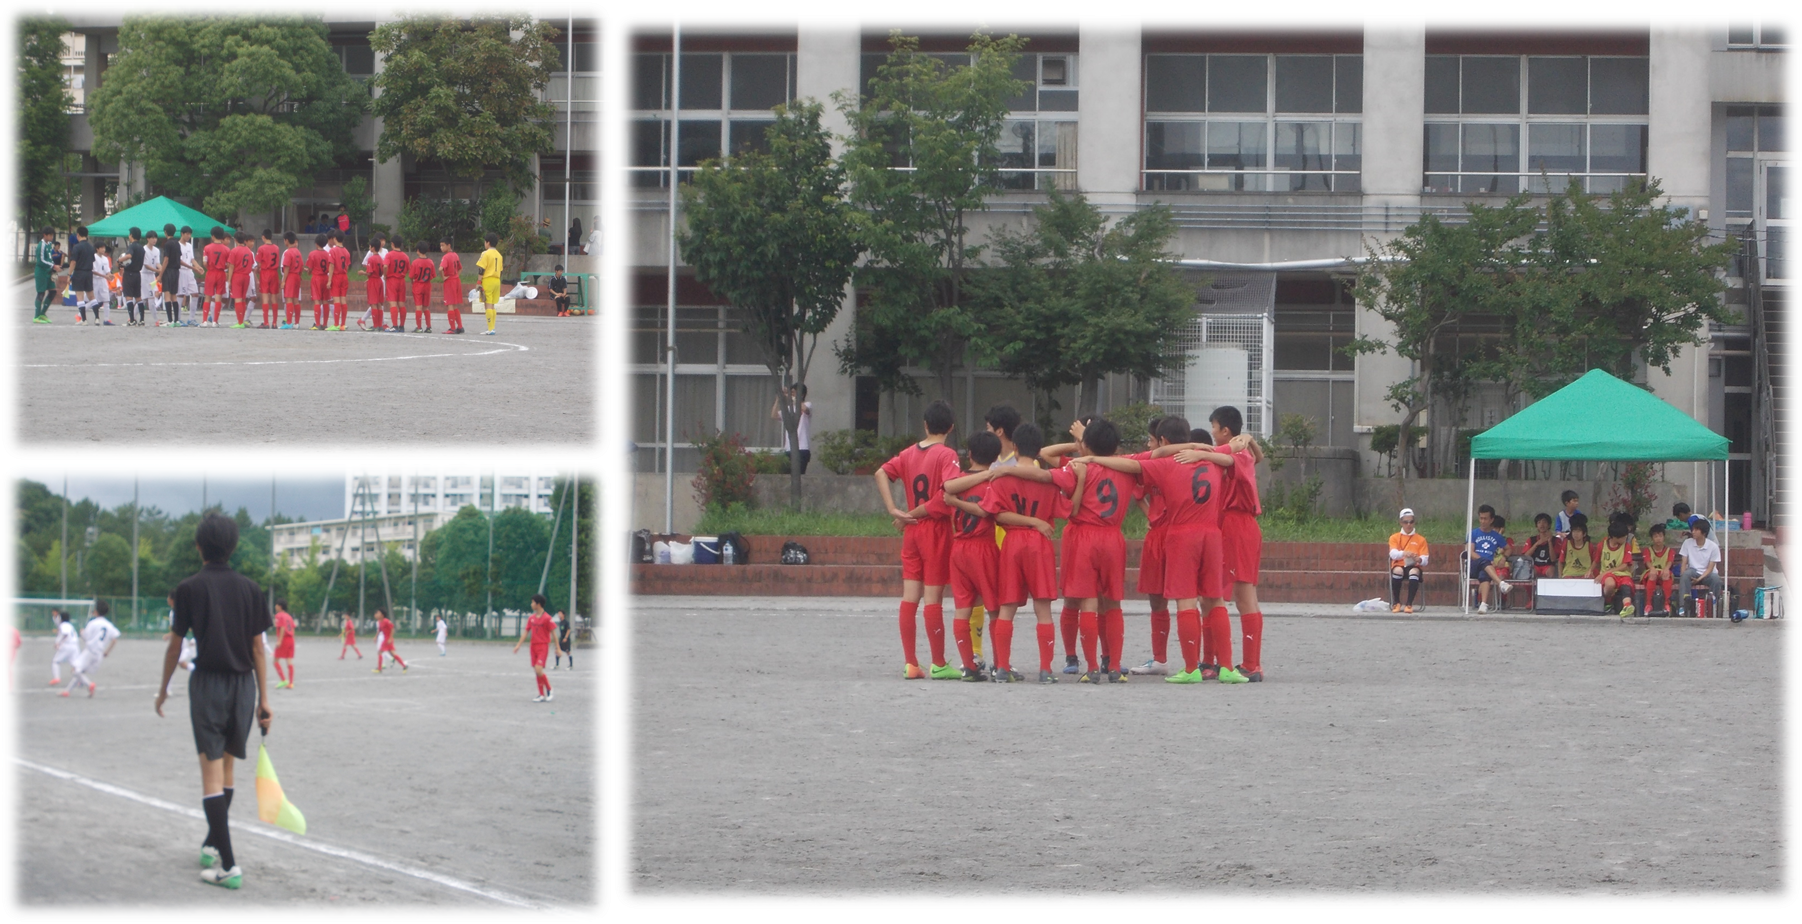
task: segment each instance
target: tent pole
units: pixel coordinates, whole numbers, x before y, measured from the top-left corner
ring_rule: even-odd
[[[1730,487],[1731,453],[1729,452],[1727,459],[1723,460],[1723,520],[1720,540],[1723,558],[1722,564],[1723,592],[1721,606],[1726,615],[1731,615],[1730,552],[1730,538],[1729,533],[1731,528]]]
[[[1466,543],[1466,552],[1461,561],[1460,573],[1456,576],[1464,614],[1468,616],[1470,610],[1468,580],[1468,563],[1474,560],[1474,545],[1470,538],[1473,530],[1474,502],[1474,486],[1475,458],[1470,459],[1467,498],[1467,517],[1465,533]]]

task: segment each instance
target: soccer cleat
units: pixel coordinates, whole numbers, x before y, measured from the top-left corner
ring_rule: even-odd
[[[235,865],[228,870],[217,867],[208,868],[201,872],[200,877],[206,883],[234,890],[241,888],[241,868]]]
[[[992,682],[1003,683],[1009,683],[1024,682],[1025,678],[1021,673],[1010,668],[1006,669],[996,668],[991,675]]]
[[[1107,679],[1109,683],[1123,683],[1127,682],[1127,677],[1118,670],[1107,672]]]
[[[483,335],[487,335],[491,336],[495,334],[495,331],[491,330],[483,331]]]
[[[1252,682],[1254,683],[1263,681],[1263,676],[1261,671],[1246,671],[1241,664],[1235,669],[1244,676],[1247,682]]]
[[[1062,672],[1066,674],[1075,674],[1080,673],[1080,669],[1078,665],[1078,660],[1074,655],[1066,656],[1066,663]]]
[[[1220,670],[1218,665],[1206,664],[1202,664],[1198,666],[1198,671],[1202,680],[1217,680],[1220,674]]]
[[[47,684],[52,687],[56,687],[61,685],[60,679],[54,679]]]
[[[408,666],[404,664],[403,663],[402,668],[403,673],[407,672],[408,668]]]
[[[1163,676],[1169,673],[1167,663],[1149,659],[1144,664],[1130,668],[1129,673],[1137,675],[1154,675]]]
[[[1049,670],[1040,670],[1038,674],[1038,683],[1043,684],[1054,684],[1059,682],[1055,674]]]
[[[1079,683],[1092,684],[1100,682],[1097,675],[1100,673],[1096,671],[1083,671],[1078,680]]]
[[[102,326],[115,326],[112,322],[108,321],[102,322]],[[136,326],[134,322],[127,324],[127,326]]]
[[[91,699],[94,696],[97,689],[97,685],[91,682],[88,685],[88,694]]]
[[[936,665],[930,668],[929,674],[932,679],[947,680],[960,679],[961,675],[961,670],[948,664]]]
[[[1232,667],[1224,667],[1219,671],[1218,678],[1219,682],[1229,684],[1237,684],[1249,682],[1248,678]]]
[[[1167,683],[1185,684],[1195,684],[1203,682],[1202,671],[1199,669],[1191,671],[1183,671],[1167,677],[1165,679]]]
[[[1620,614],[1622,618],[1627,618],[1635,615],[1635,606],[1631,601],[1627,601],[1621,606]]]
[[[967,668],[960,670],[960,679],[964,682],[980,682],[988,679],[985,673],[979,668]]]
[[[209,869],[217,866],[220,860],[219,853],[216,847],[209,844],[202,846],[198,860],[200,868]]]
[[[533,702],[544,702],[545,698],[543,694],[538,694],[533,697]]]
[[[905,665],[904,679],[923,679],[927,675],[917,664],[909,663]]]
[[[58,695],[65,698],[70,696],[70,690],[66,689],[60,691]]]
[[[554,692],[548,691],[544,696],[544,701],[549,702],[553,701],[554,696]]]
[[[233,329],[243,329],[248,327],[248,325],[244,323],[236,323],[230,327]]]
[[[371,671],[375,673],[382,673],[383,669],[378,667],[376,668],[372,668]]]

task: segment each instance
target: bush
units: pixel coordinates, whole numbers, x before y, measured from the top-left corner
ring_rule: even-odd
[[[1656,464],[1651,462],[1628,462],[1619,465],[1619,479],[1613,487],[1606,504],[1608,511],[1630,514],[1636,522],[1640,521],[1656,502],[1656,494],[1653,485],[1656,473]]]
[[[417,198],[404,203],[398,218],[398,232],[405,241],[425,239],[436,240],[446,237],[452,238],[454,249],[463,252],[478,250],[481,240],[477,225],[475,205],[468,199],[425,199]]]
[[[869,430],[838,430],[814,435],[815,455],[821,465],[836,474],[842,475],[871,472],[917,440],[911,436],[881,437]]]
[[[761,475],[788,475],[790,471],[790,461],[789,454],[785,451],[764,451],[753,454],[755,473]]]
[[[1116,408],[1104,415],[1118,427],[1121,438],[1119,453],[1124,454],[1143,452],[1148,446],[1148,426],[1151,419],[1165,414],[1163,408],[1157,404],[1139,403]]]
[[[754,507],[753,485],[756,472],[756,462],[739,435],[717,432],[695,441],[700,454],[698,473],[692,483],[696,499],[704,510],[739,506]]]

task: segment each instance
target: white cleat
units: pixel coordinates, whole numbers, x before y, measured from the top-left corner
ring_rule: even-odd
[[[542,693],[533,697],[533,702],[543,702],[547,699]]]
[[[543,701],[547,702],[551,702],[553,699],[554,693],[546,693],[543,698]]]
[[[1134,675],[1153,675],[1162,676],[1168,674],[1167,663],[1149,659],[1141,665],[1131,667],[1127,673]]]

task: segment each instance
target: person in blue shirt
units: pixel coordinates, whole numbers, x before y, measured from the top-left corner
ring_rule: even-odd
[[[1554,535],[1561,540],[1568,539],[1573,517],[1582,516],[1582,512],[1578,509],[1579,495],[1575,490],[1564,490],[1561,495],[1562,508],[1556,518],[1554,525]]]
[[[1496,555],[1502,550],[1505,541],[1500,531],[1495,529],[1495,510],[1491,505],[1485,504],[1478,508],[1478,524],[1467,539],[1466,556],[1470,562],[1469,578],[1478,582],[1479,613],[1487,613],[1492,583],[1505,594],[1511,586],[1501,579],[1495,564]]]

